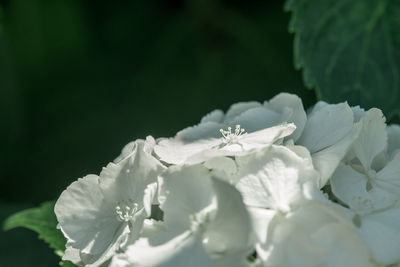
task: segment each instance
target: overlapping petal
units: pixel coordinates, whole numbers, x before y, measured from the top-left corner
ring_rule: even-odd
[[[292,133],[295,129],[294,124],[289,124],[285,123],[280,125],[254,132],[236,136],[232,133],[232,141],[224,137],[201,140],[193,142],[186,143],[181,140],[175,138],[171,139],[163,139],[155,146],[154,150],[160,160],[170,164],[194,164],[206,161],[214,157],[241,155],[248,153],[256,149],[260,149],[281,140]]]
[[[239,171],[237,177],[238,182],[236,186],[243,196],[246,205],[257,207],[270,208],[286,212],[291,210],[291,206],[296,204],[305,198],[304,189],[305,184],[310,183],[317,187],[318,179],[318,173],[314,170],[309,154],[307,158],[303,158],[288,148],[281,146],[272,146],[264,150],[250,155],[237,158]]]

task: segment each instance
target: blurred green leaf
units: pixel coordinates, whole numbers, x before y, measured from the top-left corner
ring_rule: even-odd
[[[358,104],[366,108],[376,106],[384,110],[385,114],[390,118],[400,111],[400,39],[400,1],[396,0],[287,0],[285,9],[292,12],[289,30],[295,34],[294,47],[296,69],[303,69],[303,78],[307,87],[316,89],[318,97],[323,100],[331,102],[338,102],[347,100],[354,105]]]
[[[69,261],[61,261],[60,264],[60,266],[65,267],[76,267],[76,265]]]
[[[3,228],[6,231],[18,227],[24,227],[34,231],[39,234],[39,238],[44,240],[51,248],[55,250],[55,253],[61,257],[64,253],[66,240],[60,230],[56,228],[57,224],[57,220],[54,213],[54,209],[55,201],[49,201],[41,204],[41,206],[39,207],[28,209],[17,213],[11,216],[4,221]]]

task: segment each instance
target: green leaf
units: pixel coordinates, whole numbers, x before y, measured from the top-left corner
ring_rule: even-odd
[[[60,264],[60,266],[65,267],[76,267],[76,265],[69,261],[61,261]]]
[[[60,230],[56,228],[57,224],[57,220],[54,213],[54,209],[55,201],[43,202],[40,207],[33,208],[22,211],[15,214],[11,216],[4,221],[3,228],[6,231],[18,227],[24,227],[33,230],[39,234],[39,238],[44,240],[53,250],[54,248],[56,254],[62,257],[65,249],[66,240]]]
[[[285,9],[292,12],[289,30],[295,34],[294,47],[296,69],[303,69],[303,78],[307,87],[316,89],[318,97],[323,100],[331,102],[339,102],[348,100],[350,104],[368,108],[376,106],[384,110],[385,114],[390,118],[400,111],[400,1],[396,0],[287,0]]]

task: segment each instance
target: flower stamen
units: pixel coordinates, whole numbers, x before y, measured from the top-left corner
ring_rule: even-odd
[[[122,222],[127,222],[133,219],[135,214],[138,210],[138,204],[133,201],[134,200],[129,199],[128,201],[119,201],[115,209],[117,215],[117,219]]]
[[[232,128],[230,127],[227,128],[227,130],[220,129],[220,133],[222,134],[223,138],[223,142],[226,144],[236,143],[241,135],[245,133],[245,129],[240,126],[241,125],[236,125],[235,128],[234,132],[232,132]]]

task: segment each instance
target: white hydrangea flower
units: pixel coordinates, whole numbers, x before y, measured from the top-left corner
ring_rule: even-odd
[[[383,211],[362,215],[348,211],[349,216],[351,217],[354,224],[360,237],[366,246],[369,247],[376,262],[387,265],[388,264],[394,264],[400,261],[400,208],[392,208]]]
[[[319,175],[313,167],[310,155],[307,151],[303,149],[303,155],[299,155],[289,148],[282,146],[272,145],[264,150],[244,156],[238,157],[236,159],[239,171],[235,179],[237,181],[236,186],[243,196],[244,202],[247,206],[271,209],[283,212],[287,212],[291,210],[293,205],[297,206],[305,199],[311,198],[313,193],[318,191],[317,185],[319,179]]]
[[[359,107],[349,107],[348,103],[330,104],[319,102],[306,113],[299,97],[283,93],[263,103],[247,102],[232,105],[226,113],[216,110],[203,117],[198,125],[184,129],[171,138],[137,140],[126,145],[118,157],[97,175],[89,175],[73,183],[62,193],[55,206],[59,227],[67,239],[66,249],[63,259],[71,261],[79,266],[107,266],[116,267],[149,266],[180,267],[227,266],[316,266],[382,267],[399,265],[400,261],[400,134],[400,125],[386,126],[382,112],[376,108],[366,111]],[[247,259],[257,250],[254,263]]]
[[[341,209],[329,204],[317,201],[309,201],[294,212],[285,214],[277,214],[269,224],[267,242],[260,244],[257,248],[258,254],[263,263],[263,266],[283,266],[287,267],[308,266],[329,266],[334,267],[338,266],[361,267],[378,266],[371,262],[370,250],[363,243],[357,234],[351,222],[346,215]]]
[[[245,266],[247,257],[251,252],[253,239],[250,219],[239,192],[229,184],[211,176],[207,168],[200,165],[194,165],[185,167],[172,167],[162,175],[160,203],[164,213],[164,228],[152,237],[140,239],[128,248],[124,254],[115,257],[112,262],[111,267],[144,266],[169,266],[174,267],[201,266]]]
[[[171,139],[161,139],[154,148],[155,153],[161,160],[170,164],[195,164],[203,162],[216,157],[241,155],[246,154],[258,149],[261,149],[272,144],[283,140],[283,138],[291,134],[295,129],[294,124],[283,123],[277,126],[250,133],[246,133],[240,125],[236,125],[234,132],[229,126],[227,131],[221,129],[218,131],[223,137],[215,138],[203,139],[191,142],[185,142],[178,136]]]
[[[245,129],[247,133],[250,133],[268,128],[287,122],[296,124],[296,129],[291,136],[293,139],[297,140],[304,127],[306,120],[306,116],[301,99],[296,95],[285,93],[280,93],[269,101],[265,101],[263,104],[254,101],[237,103],[232,105],[225,114],[220,110],[215,110],[203,117],[198,125],[187,128],[177,133],[176,138],[186,143],[202,139],[219,138],[219,129],[226,129],[235,125],[240,125]]]
[[[400,154],[395,155],[387,164],[380,169],[376,168],[376,160],[381,156],[385,149],[387,144],[387,137],[385,119],[381,111],[377,109],[370,109],[360,121],[362,124],[362,129],[359,136],[353,145],[352,151],[350,151],[354,158],[348,158],[346,163],[341,163],[330,180],[333,193],[342,201],[348,205],[352,210],[360,214],[364,214],[383,209],[395,204],[400,198]]]
[[[346,154],[359,133],[359,125],[355,124],[353,112],[347,103],[333,104],[328,104],[324,102],[318,102],[307,115],[307,122],[301,135],[295,144],[305,146],[311,154],[314,166],[321,176],[321,180],[319,186],[321,188],[326,184],[340,162]]]
[[[136,146],[136,141],[133,141],[124,146],[124,147],[122,150],[120,155],[114,160],[114,163],[118,163],[119,162],[125,158],[131,155],[134,150],[135,150]],[[147,153],[151,155],[153,153],[154,147],[156,144],[156,143],[155,139],[151,136],[147,136],[144,145],[143,150]]]
[[[117,164],[111,163],[101,172],[100,177],[96,175],[89,175],[73,183],[62,193],[55,206],[55,211],[59,224],[60,229],[68,240],[68,245],[79,250],[82,255],[86,255],[84,262],[89,266],[98,266],[109,259],[128,237],[131,239],[139,236],[144,219],[149,215],[155,192],[157,176],[165,169],[158,161],[144,150],[145,141],[137,140],[132,154]]]
[[[323,102],[318,102],[307,116],[300,98],[292,94],[282,93],[263,104],[256,102],[239,103],[232,105],[225,115],[221,110],[216,110],[204,116],[198,125],[181,130],[173,139],[162,139],[155,148],[156,154],[164,161],[170,164],[197,163],[215,156],[233,155],[226,152],[217,153],[215,148],[221,145],[225,142],[218,142],[218,131],[237,125],[241,127],[238,132],[230,130],[221,132],[225,136],[223,140],[227,143],[237,139],[241,134],[241,129],[245,128],[247,133],[253,133],[261,130],[265,130],[285,122],[295,123],[296,129],[290,133],[286,132],[280,136],[276,136],[275,141],[280,138],[291,139],[297,144],[307,147],[312,155],[315,168],[321,173],[321,182],[320,187],[324,186],[342,159],[357,136],[359,129],[354,124],[354,117],[352,109],[345,103],[330,105]],[[259,132],[258,136],[267,135],[267,132]],[[203,151],[214,150],[206,156]]]
[[[265,242],[267,229],[270,222],[276,213],[286,213],[294,211],[305,202],[310,199],[319,199],[323,201],[326,199],[319,190],[317,186],[320,178],[319,174],[313,167],[311,157],[309,153],[304,147],[296,146],[287,147],[274,145],[261,151],[237,158],[238,172],[234,177],[232,182],[236,183],[236,187],[242,194],[245,203],[248,208],[254,226],[254,230],[260,242]]]

